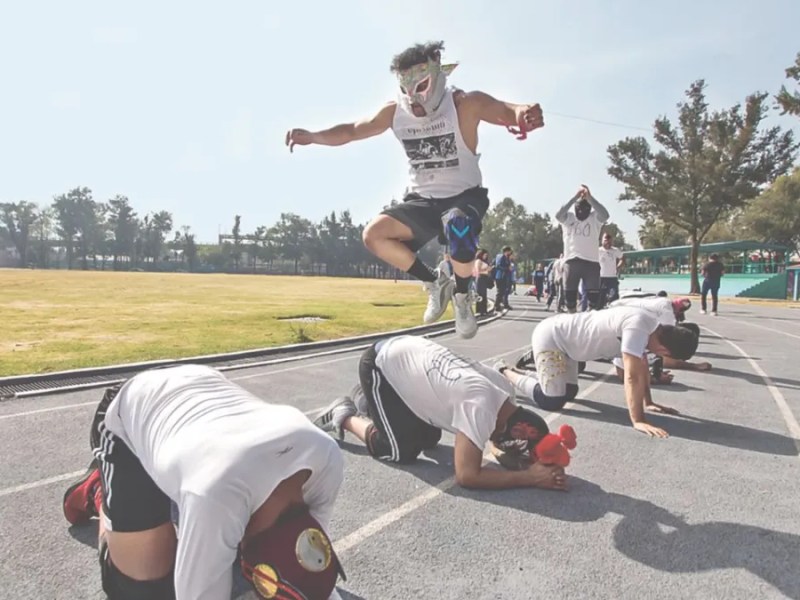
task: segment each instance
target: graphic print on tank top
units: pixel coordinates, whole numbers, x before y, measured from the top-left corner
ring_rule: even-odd
[[[479,156],[466,146],[459,127],[458,113],[452,90],[446,94],[439,108],[429,116],[417,117],[398,106],[395,112],[392,128],[395,135],[402,145],[408,160],[409,175],[410,179],[408,191],[429,197],[440,198],[451,197],[461,193],[465,190],[482,184],[482,177],[479,165]]]
[[[402,142],[411,167],[414,171],[458,167],[459,163],[458,154],[454,132],[444,132],[447,128],[443,119],[427,128],[422,129],[426,134],[430,129],[432,134],[437,129],[444,133],[413,139],[403,139]]]

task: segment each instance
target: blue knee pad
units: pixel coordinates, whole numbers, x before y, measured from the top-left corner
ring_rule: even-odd
[[[479,242],[480,226],[480,221],[466,214],[457,207],[447,212],[443,219],[445,230],[445,235],[448,242],[449,255],[457,262],[466,263],[474,261]]]

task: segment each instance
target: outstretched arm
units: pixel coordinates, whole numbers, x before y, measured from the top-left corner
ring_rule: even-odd
[[[373,116],[350,123],[340,124],[324,130],[313,132],[302,129],[292,129],[287,132],[285,142],[292,152],[295,145],[308,145],[313,144],[331,146],[337,146],[379,135],[391,127],[395,112],[396,102],[390,102],[385,105]]]
[[[650,398],[650,373],[646,361],[642,357],[623,352],[624,385],[626,400],[632,425],[637,430],[654,437],[668,437],[667,432],[648,423],[644,415],[644,408]]]

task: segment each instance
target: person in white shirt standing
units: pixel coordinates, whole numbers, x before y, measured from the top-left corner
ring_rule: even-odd
[[[603,224],[609,219],[609,214],[605,207],[594,198],[586,185],[582,185],[574,197],[569,200],[554,216],[561,225],[564,250],[564,291],[567,310],[571,313],[577,312],[577,298],[581,280],[587,294],[590,308],[595,309],[599,308],[600,284],[600,274],[599,255],[597,243]],[[574,203],[574,213],[569,211]]]
[[[618,296],[619,282],[618,276],[625,263],[624,254],[622,250],[613,246],[613,240],[610,232],[604,232],[602,236],[602,242],[599,248],[600,278],[601,297],[600,306],[604,306],[609,302],[616,300]]]
[[[365,443],[370,454],[375,458],[397,463],[413,463],[421,452],[436,447],[444,430],[455,434],[454,455],[455,477],[459,485],[470,488],[488,488],[537,487],[566,490],[565,464],[550,464],[544,457],[553,440],[569,449],[576,447],[574,431],[567,425],[562,426],[559,436],[550,433],[546,422],[533,412],[515,404],[513,386],[501,375],[489,367],[458,354],[426,338],[402,335],[379,341],[363,353],[359,367],[359,383],[350,396],[338,398],[316,418],[315,424],[342,439],[347,431]],[[526,468],[510,471],[483,467],[484,449],[490,441],[492,450],[501,454],[528,455]]]
[[[504,126],[523,140],[529,132],[544,126],[541,107],[537,104],[514,104],[498,100],[481,91],[464,92],[447,86],[447,78],[457,65],[441,65],[442,41],[412,46],[395,57],[390,67],[399,79],[399,98],[387,103],[374,116],[315,132],[292,128],[286,135],[287,146],[316,144],[336,146],[376,136],[391,128],[403,146],[409,161],[410,185],[402,202],[385,210],[368,224],[363,233],[364,243],[371,252],[389,264],[424,282],[429,297],[423,323],[434,323],[443,315],[452,297],[455,309],[456,332],[462,337],[471,338],[477,333],[477,323],[469,296],[473,260],[478,244],[483,218],[489,206],[488,191],[483,187],[478,152],[478,127],[481,122]],[[416,252],[435,237],[449,248],[456,283],[443,273],[423,263]]]
[[[267,403],[225,378],[219,371],[198,364],[143,371],[126,382],[107,390],[95,413],[90,436],[94,458],[86,475],[67,489],[62,502],[66,519],[75,526],[98,516],[102,588],[111,600],[222,600],[232,597],[232,565],[240,555],[242,572],[262,598],[303,598],[307,600],[338,598],[334,584],[343,571],[326,532],[343,478],[343,458],[337,445],[294,407]],[[178,536],[172,517],[172,502],[178,506]]]
[[[579,362],[622,356],[625,373],[625,396],[632,425],[637,430],[656,437],[667,437],[667,431],[647,423],[645,411],[668,413],[673,411],[652,401],[650,386],[650,374],[646,357],[647,352],[686,360],[695,353],[699,339],[688,329],[660,324],[657,317],[640,308],[622,307],[612,309],[575,314],[555,315],[544,320],[535,327],[531,340],[531,350],[512,368],[500,361],[495,367],[502,373],[527,397],[546,410],[558,411],[577,397]],[[531,361],[535,364],[535,373],[518,367]]]

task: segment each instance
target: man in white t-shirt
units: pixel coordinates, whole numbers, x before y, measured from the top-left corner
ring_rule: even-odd
[[[513,386],[493,369],[422,337],[402,335],[379,341],[363,353],[359,367],[359,383],[354,392],[356,402],[348,396],[337,399],[313,422],[342,440],[346,431],[360,439],[373,457],[397,463],[412,463],[421,452],[436,447],[444,430],[455,434],[454,456],[455,478],[462,487],[477,488],[539,487],[562,490],[567,489],[563,466],[542,460],[541,448],[554,438],[542,417],[515,404]],[[489,444],[500,453],[526,454],[531,458],[524,469],[509,471],[483,467],[484,448]],[[574,447],[574,433],[569,426],[561,426],[571,431],[572,443],[564,442],[567,448]]]
[[[546,410],[559,410],[578,395],[578,362],[614,358],[621,355],[626,373],[625,395],[632,424],[636,430],[658,437],[667,437],[667,432],[648,423],[644,416],[646,411],[668,413],[674,411],[653,402],[650,389],[650,375],[646,358],[646,352],[682,359],[689,359],[697,349],[698,339],[689,329],[660,324],[656,316],[638,308],[620,307],[620,308],[575,314],[557,315],[544,320],[536,326],[532,334],[531,351],[536,373],[519,371],[500,362],[497,367],[520,391]]]
[[[559,209],[555,216],[556,220],[561,224],[564,250],[564,293],[568,312],[573,313],[577,312],[577,300],[579,285],[582,280],[588,297],[590,308],[599,309],[600,281],[600,268],[597,242],[603,225],[609,218],[609,214],[605,207],[594,198],[587,186],[582,185],[575,196]],[[574,213],[569,210],[575,204]]]
[[[243,574],[264,598],[334,599],[337,576],[344,574],[326,532],[343,476],[343,457],[336,443],[316,428],[296,407],[265,403],[208,366],[186,365],[143,372],[106,391],[92,422],[91,439],[95,458],[85,476],[67,489],[63,501],[64,516],[75,526],[98,516],[102,587],[109,598],[161,600],[223,600],[232,596],[232,566],[240,556]],[[173,502],[178,510],[177,536],[171,513]]]
[[[618,298],[619,282],[618,275],[624,264],[624,254],[622,250],[613,246],[613,240],[610,232],[604,232],[599,250],[600,277],[601,299],[601,307],[612,301]]]

